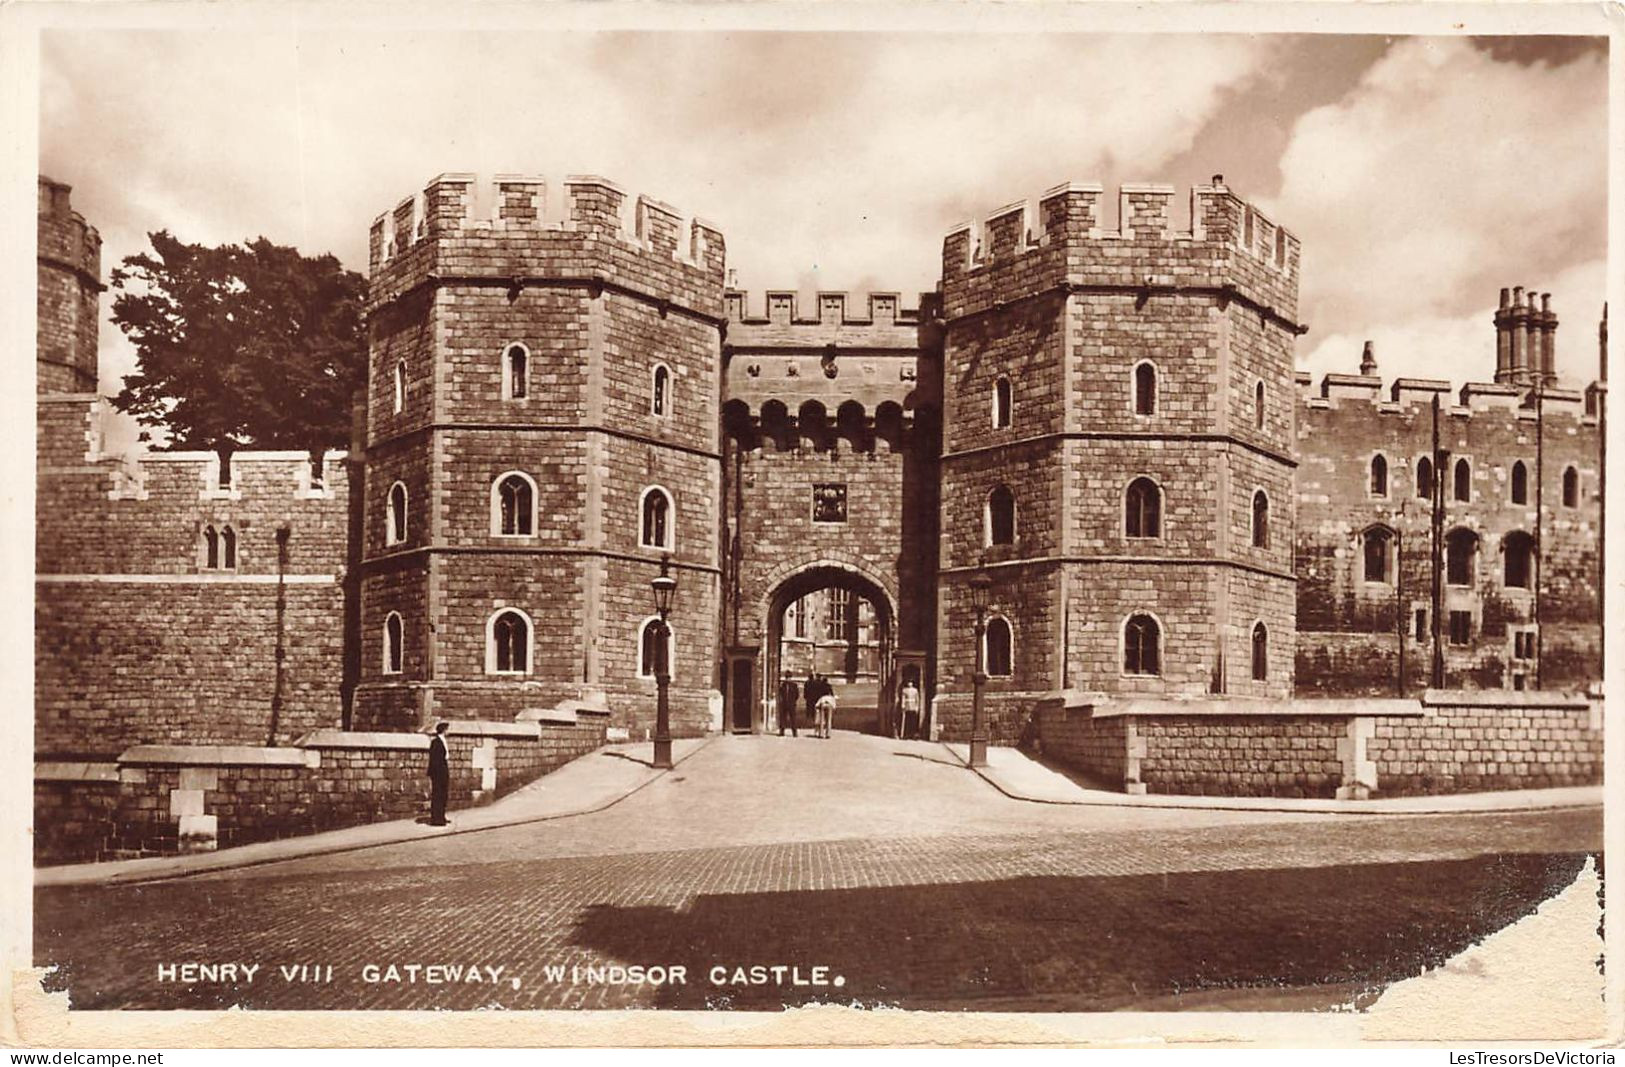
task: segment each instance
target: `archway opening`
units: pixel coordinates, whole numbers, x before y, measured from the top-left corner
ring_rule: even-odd
[[[788,728],[788,681],[794,685],[796,725],[805,729],[813,718],[807,701],[808,681],[815,678],[827,683],[837,702],[834,728],[884,734],[894,701],[893,654],[894,610],[885,591],[870,579],[836,565],[805,570],[786,579],[773,593],[768,607],[763,728],[776,732],[781,723]]]

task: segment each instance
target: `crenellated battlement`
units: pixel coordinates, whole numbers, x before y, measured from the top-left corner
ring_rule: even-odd
[[[751,294],[746,290],[730,289],[724,293],[728,322],[746,325],[810,326],[884,326],[889,325],[916,326],[929,318],[940,302],[935,293],[919,293],[915,308],[901,307],[899,293],[894,291],[874,292],[856,297],[845,291],[820,291],[816,298],[817,316],[813,317],[798,315],[798,292],[791,290],[766,290],[762,304],[763,310],[758,314],[750,311]],[[867,315],[853,315],[849,308],[860,304],[867,307]]]
[[[71,186],[41,175],[38,179],[38,254],[41,258],[82,274],[86,282],[100,289],[101,238],[98,231],[87,223],[83,216],[71,206]]]
[[[1550,294],[1542,294],[1538,308],[1533,295],[1525,305],[1521,286],[1510,299],[1508,289],[1501,290],[1501,305],[1494,318],[1497,330],[1496,373],[1494,382],[1469,381],[1453,394],[1450,381],[1405,377],[1395,379],[1385,393],[1372,340],[1364,341],[1358,374],[1326,373],[1316,389],[1311,374],[1300,371],[1294,375],[1300,403],[1308,410],[1362,406],[1375,408],[1378,413],[1402,414],[1419,405],[1431,406],[1435,399],[1454,417],[1496,411],[1514,412],[1519,419],[1570,414],[1594,425],[1607,389],[1603,381],[1592,382],[1582,390],[1558,387],[1551,335],[1556,327],[1556,314],[1551,310]],[[1513,333],[1526,330],[1532,334],[1529,340]]]
[[[1551,387],[1540,389],[1493,382],[1466,382],[1457,390],[1446,380],[1400,377],[1387,384],[1379,376],[1329,373],[1322,376],[1317,388],[1310,373],[1298,372],[1295,377],[1300,403],[1306,412],[1357,407],[1371,409],[1374,414],[1410,416],[1415,408],[1430,406],[1437,395],[1443,411],[1456,418],[1494,412],[1506,412],[1520,419],[1536,419],[1537,395],[1544,417],[1568,415],[1595,424],[1595,415],[1586,395],[1597,391],[1596,383],[1583,391]]]
[[[1294,315],[1301,243],[1296,236],[1230,190],[1217,174],[1213,183],[1190,190],[1190,227],[1177,230],[1172,214],[1173,186],[1150,183],[1123,184],[1117,191],[1118,226],[1107,228],[1104,186],[1090,182],[1067,182],[1043,192],[1035,201],[1019,200],[994,210],[981,221],[957,225],[944,238],[942,260],[946,311],[953,317],[1059,285],[1171,290],[1201,287],[1234,292],[1288,319]]]
[[[725,372],[725,395],[755,413],[776,402],[793,411],[810,402],[832,411],[856,405],[871,413],[887,403],[912,406],[920,400],[917,391],[922,369],[933,384],[935,379],[920,357],[933,345],[929,336],[921,336],[939,321],[940,298],[935,293],[920,293],[916,308],[903,308],[897,292],[876,292],[864,295],[827,291],[816,294],[817,317],[798,315],[798,293],[788,290],[768,290],[755,310],[747,292],[730,289],[725,295],[729,326],[727,337],[729,358]],[[866,307],[867,316],[851,314],[852,306]]]
[[[665,202],[643,195],[632,198],[617,184],[599,176],[577,175],[563,178],[563,215],[555,219],[550,215],[548,179],[538,175],[498,174],[485,181],[469,173],[445,173],[429,181],[424,189],[400,200],[391,210],[375,217],[370,230],[369,265],[373,275],[406,256],[418,245],[452,236],[521,237],[550,232],[619,239],[642,250],[708,271],[720,270],[725,246],[719,228],[696,217],[685,227],[683,213]]]
[[[1022,199],[994,210],[980,222],[964,222],[950,230],[944,241],[944,275],[962,273],[1003,262],[1068,239],[1104,242],[1196,242],[1229,246],[1280,272],[1295,274],[1300,246],[1299,238],[1220,184],[1193,187],[1190,194],[1192,225],[1184,230],[1175,230],[1170,209],[1176,190],[1168,184],[1126,183],[1118,188],[1119,226],[1115,229],[1104,228],[1104,186],[1091,182],[1067,182],[1043,192],[1034,203]]]

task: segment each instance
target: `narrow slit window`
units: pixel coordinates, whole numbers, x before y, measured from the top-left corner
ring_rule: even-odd
[[[984,672],[991,677],[1009,677],[1013,672],[1013,636],[1010,624],[1006,619],[996,616],[987,621],[984,636]]]
[[[1157,403],[1157,375],[1155,366],[1148,362],[1142,362],[1136,366],[1134,373],[1134,410],[1136,415],[1147,416],[1155,414]]]
[[[505,369],[508,382],[508,399],[525,399],[528,395],[528,351],[523,345],[513,344],[507,349],[505,357],[506,364]]]
[[[991,491],[986,504],[987,520],[987,545],[1012,545],[1015,540],[1015,499],[1013,493],[1007,486],[1000,484]]]
[[[994,387],[992,419],[994,428],[1001,429],[1010,427],[1012,419],[1012,387],[1009,378],[1001,375],[996,381]]]
[[[670,412],[670,371],[663,363],[655,367],[652,375],[650,408],[651,414],[657,417],[666,417]]]

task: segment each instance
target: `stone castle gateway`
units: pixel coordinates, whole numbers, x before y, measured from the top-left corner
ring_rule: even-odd
[[[974,654],[967,579],[983,569],[994,582],[984,650],[993,740],[1034,743],[1124,788],[1311,794],[1592,781],[1601,770],[1597,707],[1582,695],[1600,678],[1603,381],[1575,391],[1555,378],[1550,296],[1503,292],[1489,384],[1377,378],[1375,353],[1317,385],[1295,372],[1299,241],[1218,181],[1191,191],[1188,228],[1177,224],[1170,186],[1124,186],[1111,227],[1103,188],[1070,182],[947,235],[938,290],[923,295],[818,293],[813,310],[782,290],[757,299],[728,285],[722,230],[604,180],[446,175],[381,216],[371,226],[368,385],[350,452],[103,455],[95,394],[100,239],[70,205],[67,186],[40,179],[37,747],[45,796],[78,796],[90,781],[117,783],[133,749],[208,746],[282,750],[334,732],[384,739],[446,717],[489,739],[594,721],[600,735],[645,737],[654,713],[651,579],[666,558],[681,583],[671,621],[675,731],[775,729],[777,678],[816,669],[835,679],[847,727],[882,729],[905,677],[922,686],[940,737],[967,735]],[[1401,752],[1412,728],[1490,733],[1428,765]],[[1489,753],[1497,731],[1525,729],[1553,745]],[[1458,706],[1486,720],[1475,727],[1444,723]]]

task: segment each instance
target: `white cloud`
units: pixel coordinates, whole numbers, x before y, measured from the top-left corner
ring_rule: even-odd
[[[1313,374],[1316,386],[1325,373],[1357,374],[1364,340],[1373,341],[1379,375],[1390,381],[1397,377],[1445,378],[1456,384],[1492,381],[1496,363],[1496,335],[1493,319],[1499,291],[1484,294],[1490,298],[1466,313],[1453,315],[1421,314],[1381,322],[1356,333],[1347,332],[1325,337],[1298,359],[1299,367]],[[1555,360],[1560,386],[1579,390],[1598,377],[1598,330],[1606,265],[1599,259],[1566,269],[1551,280],[1549,291],[1553,293],[1553,309],[1560,319],[1555,341]]]
[[[1570,288],[1593,275],[1573,264],[1602,258],[1606,220],[1606,58],[1592,53],[1558,67],[1497,62],[1464,39],[1403,40],[1388,51],[1343,99],[1300,116],[1281,160],[1282,184],[1274,212],[1303,238],[1305,250],[1302,315],[1317,328],[1340,334],[1466,342],[1457,332],[1471,308],[1481,327],[1477,336],[1494,344],[1485,309],[1502,286],[1523,285],[1551,291],[1561,308],[1590,316],[1600,304],[1601,284]],[[1460,370],[1485,375],[1463,356]],[[1313,361],[1339,337],[1316,348]]]
[[[752,289],[881,286],[913,294],[936,283],[942,234],[950,225],[1070,178],[1116,181],[1151,178],[1188,147],[1225,99],[1265,71],[1273,43],[1262,37],[1117,37],[1040,35],[389,33],[274,32],[80,33],[49,38],[43,56],[42,164],[75,187],[75,204],[104,230],[106,269],[145,245],[144,231],[166,227],[184,240],[218,243],[263,235],[312,253],[332,250],[352,268],[365,270],[366,231],[371,219],[440,171],[598,173],[720,224],[741,283]],[[114,388],[133,356],[111,325],[104,330],[104,388]]]

